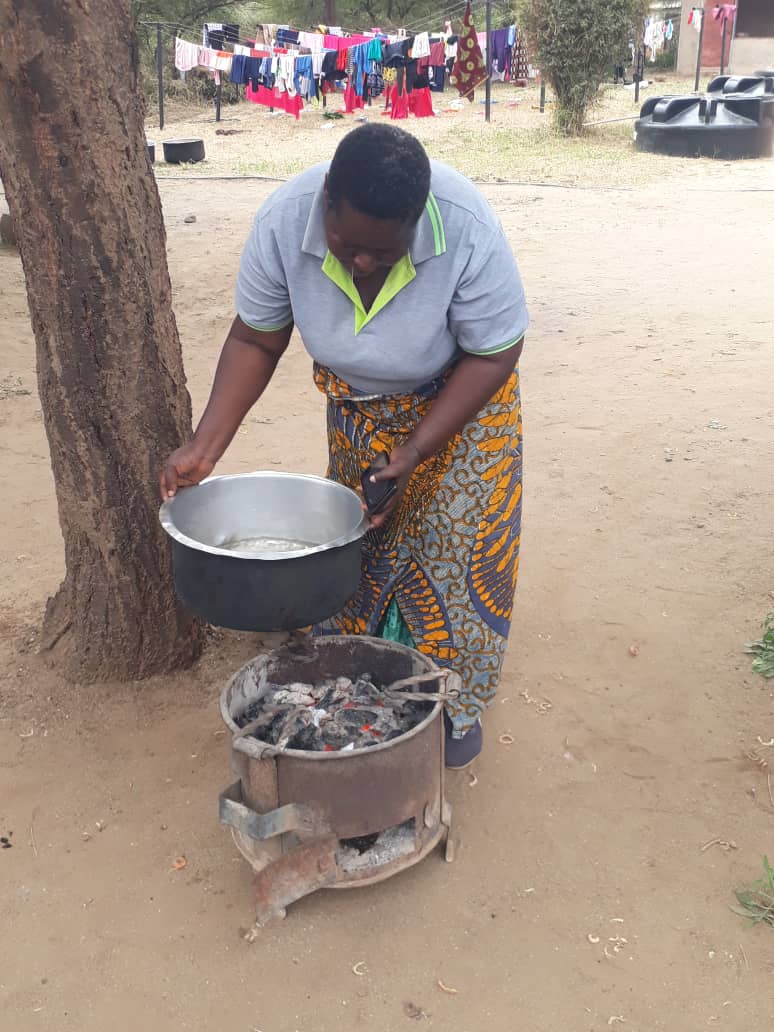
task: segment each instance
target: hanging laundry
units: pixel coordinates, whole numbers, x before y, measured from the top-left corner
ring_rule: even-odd
[[[298,120],[300,112],[303,108],[303,102],[300,96],[296,95],[292,97],[286,92],[281,93],[275,89],[270,89],[264,86],[259,86],[255,89],[248,85],[245,95],[246,99],[254,103],[290,113]]]
[[[310,50],[313,54],[322,53],[324,46],[323,34],[306,32],[302,31],[298,33],[298,42],[300,47]]]
[[[433,92],[443,92],[445,83],[446,69],[445,63],[437,66],[431,66],[429,73],[430,83],[429,89]]]
[[[727,21],[735,16],[736,10],[735,4],[723,4],[713,9],[713,18],[720,21],[722,25]]]
[[[320,78],[323,73],[323,65],[325,54],[322,50],[318,52],[313,52],[311,56],[312,62],[312,69],[313,77]]]
[[[426,117],[434,117],[432,102],[429,85],[414,89],[409,95],[409,109],[417,118]]]
[[[356,110],[364,108],[364,99],[362,95],[358,95],[354,86],[349,83],[345,89],[344,93],[345,113],[352,113]]]
[[[239,40],[239,25],[232,24],[210,23],[205,23],[203,34],[203,45],[212,49],[223,51],[225,43],[237,43]]]
[[[285,27],[278,29],[276,40],[277,44],[283,47],[297,47],[299,44],[299,32]]]
[[[440,66],[445,64],[446,57],[445,55],[446,45],[444,41],[439,41],[431,44],[430,48],[429,61],[430,66],[435,67]]]
[[[199,64],[199,60],[198,55],[201,48],[197,45],[176,37],[175,42],[175,56],[174,63],[176,68],[181,71],[186,72],[196,68]]]
[[[294,81],[296,90],[304,99],[311,100],[315,98],[316,94],[316,90],[313,72],[313,59],[311,55],[307,56],[297,56],[295,62],[295,77]]]
[[[509,28],[495,30],[492,34],[492,50],[491,69],[500,73],[500,77],[506,79],[510,77],[510,70],[511,46],[508,42]]]
[[[517,28],[511,50],[511,82],[517,82],[527,80],[529,76],[529,68],[527,54],[527,48],[524,36]]]
[[[381,64],[374,63],[373,70],[367,75],[367,93],[368,97],[375,98],[381,96],[385,90],[385,81]]]
[[[425,32],[421,32],[415,36],[412,51],[412,58],[417,59],[428,57],[430,56],[430,52],[429,33]]]
[[[292,97],[296,97],[295,74],[295,56],[291,55],[283,55],[278,57],[276,74],[275,87],[280,93],[286,93]]]
[[[401,90],[399,85],[395,85],[392,89],[390,97],[391,104],[390,115],[393,120],[399,120],[408,118],[409,108],[409,94]]]
[[[229,74],[231,82],[235,84],[244,85],[251,81],[255,84],[259,82],[262,62],[260,58],[239,54],[235,54],[233,58],[231,70]]]
[[[223,51],[217,51],[213,49],[205,47],[200,47],[198,55],[198,64],[202,67],[206,68],[214,72],[214,80],[216,84],[220,84],[220,72],[223,71],[230,73],[233,59],[233,54]]]
[[[220,34],[222,40],[223,27],[223,23],[205,23],[203,26],[203,33],[202,44],[205,48],[210,46],[210,32]]]
[[[368,60],[381,64],[383,60],[381,39],[374,39],[367,47],[367,56]]]
[[[665,37],[667,41],[672,41],[674,34],[674,24],[671,18],[668,22],[666,30]]]
[[[481,85],[487,78],[486,64],[477,38],[475,26],[471,12],[470,0],[468,0],[463,19],[463,31],[460,35],[458,55],[452,71],[451,81],[458,91],[461,97],[467,97],[472,104],[474,98],[475,89]]]

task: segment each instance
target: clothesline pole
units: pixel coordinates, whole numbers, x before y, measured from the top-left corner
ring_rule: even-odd
[[[491,0],[486,0],[486,29],[487,49],[486,66],[487,76],[485,84],[485,121],[490,124],[491,118],[491,85],[492,63],[492,19]]]
[[[723,19],[722,27],[721,46],[720,76],[723,75],[725,71],[725,55],[726,49],[727,27],[727,19]]]
[[[163,88],[163,61],[162,38],[162,23],[156,22],[156,28],[157,44],[156,48],[157,66],[158,90],[159,128],[164,129],[164,111]]]
[[[644,46],[638,43],[635,59],[634,74],[635,91],[634,98],[635,104],[639,103],[640,95],[640,88],[642,76],[642,72],[644,67]]]
[[[221,112],[222,90],[222,82],[220,82],[216,85],[215,98],[215,122],[221,122]]]
[[[697,60],[694,92],[698,92],[700,83],[702,55],[706,13],[702,6],[701,10],[701,21],[699,33]]]
[[[546,97],[546,87],[545,80],[543,79],[541,73],[540,94],[540,103],[539,107],[540,113],[545,113]]]

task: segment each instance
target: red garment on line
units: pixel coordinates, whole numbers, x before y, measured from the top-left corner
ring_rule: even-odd
[[[281,110],[293,114],[297,121],[304,105],[302,99],[298,93],[295,97],[291,97],[286,93],[281,93],[275,88],[271,90],[264,86],[259,86],[255,91],[249,83],[246,88],[246,99],[261,105]]]
[[[431,66],[440,66],[446,64],[445,49],[445,43],[443,42],[431,44],[430,51],[429,62]]]
[[[417,118],[426,117],[434,117],[431,93],[430,88],[427,87],[413,90],[409,95],[409,109]]]
[[[345,112],[350,114],[355,110],[364,108],[364,100],[363,96],[358,96],[353,85],[347,85],[344,92]]]
[[[393,120],[408,118],[409,108],[409,96],[405,91],[402,95],[398,93],[398,88],[397,84],[392,87],[391,96],[391,108],[390,115]]]

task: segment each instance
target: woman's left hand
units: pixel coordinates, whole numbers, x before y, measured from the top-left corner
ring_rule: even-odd
[[[381,470],[375,474],[375,480],[379,482],[387,480],[398,480],[398,489],[390,501],[382,511],[370,517],[371,529],[378,529],[385,523],[398,504],[413,473],[421,461],[420,455],[414,446],[407,444],[395,447],[391,453],[389,464]]]

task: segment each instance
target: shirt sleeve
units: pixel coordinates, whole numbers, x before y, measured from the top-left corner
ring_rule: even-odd
[[[486,238],[476,242],[472,255],[456,287],[449,310],[449,325],[461,350],[476,355],[489,355],[504,351],[518,343],[523,337],[528,327],[529,319],[522,282],[516,262],[502,228],[498,225],[490,229]]]
[[[236,289],[236,310],[239,317],[245,324],[258,331],[271,332],[281,329],[290,324],[293,319],[289,293],[280,252],[275,234],[259,212],[256,218],[241,257]]]

